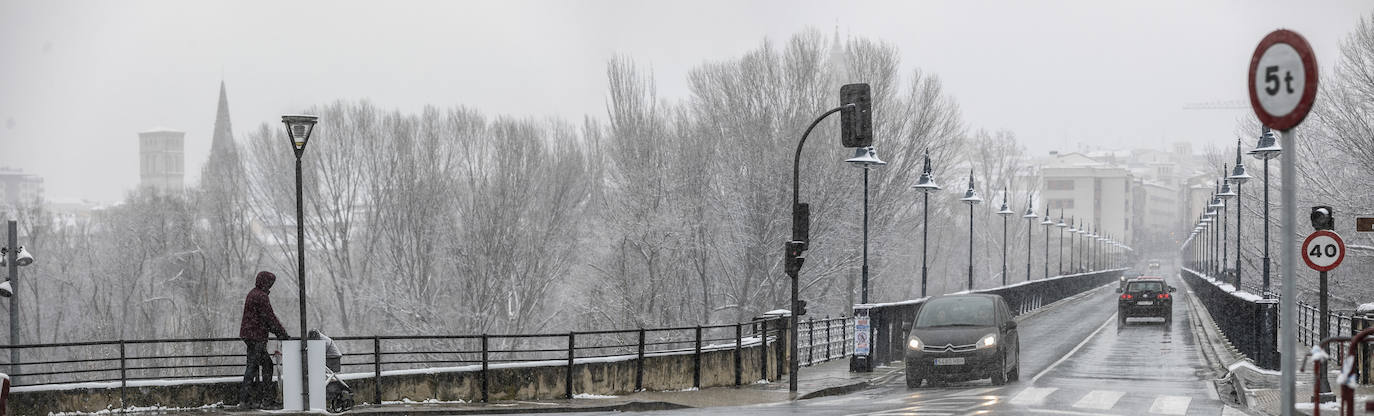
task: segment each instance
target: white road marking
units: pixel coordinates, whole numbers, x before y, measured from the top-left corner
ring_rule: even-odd
[[[1113,322],[1116,318],[1117,314],[1115,312],[1113,315],[1068,353],[1052,364],[1043,370],[1031,379],[1032,385],[1036,382],[1043,376],[1052,370],[1058,365],[1066,360],[1082,348],[1107,326]]]
[[[1191,399],[1187,397],[1177,396],[1160,396],[1154,400],[1149,412],[1153,414],[1162,414],[1181,415],[1186,414]]]
[[[1058,388],[1045,388],[1031,387],[1022,391],[1010,400],[1010,404],[1021,405],[1037,405],[1042,404],[1047,396],[1058,390]]]
[[[1001,387],[990,387],[981,389],[967,390],[948,395],[954,397],[963,396],[976,396],[991,392],[1003,388]]]
[[[1090,392],[1074,404],[1072,406],[1076,408],[1084,408],[1102,410],[1111,409],[1116,403],[1125,393],[1120,391],[1096,390]]]

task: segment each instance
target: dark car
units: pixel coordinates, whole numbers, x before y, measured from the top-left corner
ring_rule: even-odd
[[[1127,280],[1123,288],[1118,288],[1118,323],[1123,325],[1128,317],[1158,317],[1163,318],[1167,324],[1172,321],[1172,294],[1176,289],[1166,284],[1162,278],[1146,276]]]
[[[1019,378],[1019,338],[1016,324],[1005,301],[1001,296],[988,294],[962,294],[935,297],[926,301],[917,313],[907,341],[905,352],[906,380],[908,387],[919,387],[924,379],[934,384],[941,381],[958,381],[990,378],[994,385],[1001,385]]]

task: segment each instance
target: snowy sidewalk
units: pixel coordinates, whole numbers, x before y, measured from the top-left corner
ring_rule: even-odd
[[[616,396],[576,395],[575,399],[516,401],[505,401],[486,403],[423,401],[389,402],[379,405],[357,406],[346,414],[496,414],[643,411],[725,406],[741,406],[788,401],[792,399],[785,377],[782,381],[746,385],[738,387],[722,387],[673,391],[648,391]],[[846,358],[800,368],[797,398],[805,399],[843,394],[861,390],[879,384],[900,373],[900,368],[880,367],[869,373],[852,373],[848,371],[849,362]],[[139,409],[160,414],[237,415],[272,415],[317,414],[276,410],[243,410],[208,407],[192,409]]]

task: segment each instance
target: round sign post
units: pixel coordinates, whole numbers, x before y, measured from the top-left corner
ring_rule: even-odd
[[[1342,239],[1334,232],[1327,230],[1320,230],[1312,233],[1305,239],[1301,247],[1302,259],[1311,269],[1321,272],[1325,272],[1335,269],[1342,262],[1346,252],[1346,247]]]
[[[1303,121],[1315,102],[1318,83],[1318,70],[1314,53],[1306,40],[1296,32],[1280,29],[1264,37],[1254,51],[1249,67],[1247,88],[1253,110],[1261,123],[1280,132],[1280,146],[1287,152],[1281,160],[1282,190],[1280,223],[1283,230],[1293,230],[1296,223],[1296,177],[1294,135],[1291,130]],[[1280,393],[1281,409],[1292,409],[1295,403],[1296,366],[1294,338],[1297,321],[1294,313],[1296,292],[1295,239],[1283,239],[1280,262],[1283,283],[1279,300],[1279,313]]]

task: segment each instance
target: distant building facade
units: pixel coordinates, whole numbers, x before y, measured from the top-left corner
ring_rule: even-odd
[[[163,193],[181,192],[185,186],[184,157],[184,140],[185,132],[162,128],[155,128],[139,133],[140,175],[140,187],[149,187]]]
[[[1113,239],[1130,244],[1135,231],[1135,222],[1133,217],[1133,180],[1129,170],[1077,153],[1056,154],[1040,167],[1042,198],[1047,205],[1052,216],[1057,216],[1061,211],[1066,219],[1073,216],[1076,226],[1087,224],[1094,227],[1098,235],[1110,235]]]
[[[43,179],[39,176],[25,173],[20,169],[0,168],[0,199],[0,204],[6,212],[14,212],[16,208],[24,204],[32,204],[42,199],[44,192]]]

